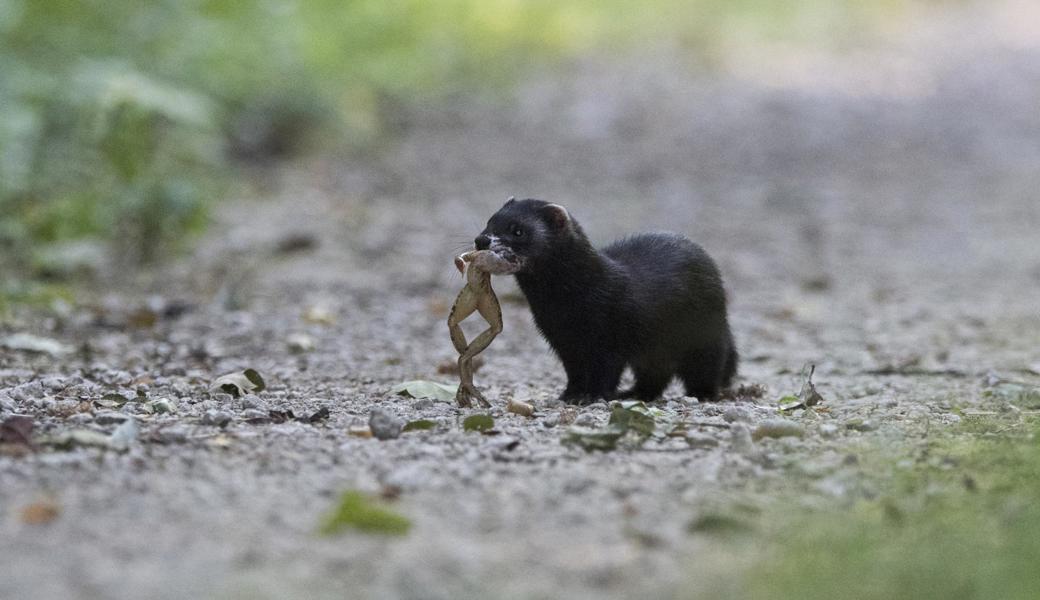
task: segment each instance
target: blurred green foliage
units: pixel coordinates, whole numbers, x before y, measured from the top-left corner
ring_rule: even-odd
[[[555,2],[547,0],[261,0],[246,3],[227,0],[154,0],[147,2],[0,0],[0,270],[37,263],[41,243],[96,237],[112,240],[120,256],[140,264],[156,259],[205,222],[205,206],[224,193],[235,158],[265,159],[289,154],[307,145],[317,135],[360,146],[378,137],[392,107],[445,94],[506,87],[520,68],[617,42],[658,40],[669,35],[691,46],[750,25],[760,31],[774,29],[804,36],[809,29],[839,37],[849,24],[907,0],[776,3],[763,0],[657,0],[641,5],[616,0]],[[42,274],[55,272],[43,258]]]
[[[1035,572],[1040,556],[1040,431],[1034,416],[1000,415],[987,428],[968,423],[934,435],[920,445],[899,443],[885,448],[868,446],[859,455],[863,481],[876,491],[871,499],[861,500],[851,506],[811,511],[798,502],[777,501],[760,516],[758,531],[736,541],[730,549],[735,556],[756,557],[718,578],[717,589],[729,589],[731,597],[808,600],[841,598],[853,600],[884,599],[1031,599],[1040,597],[1040,579]],[[687,597],[719,597],[697,592]]]

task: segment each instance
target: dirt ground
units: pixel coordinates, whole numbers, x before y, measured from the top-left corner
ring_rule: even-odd
[[[713,539],[690,531],[688,524],[719,506],[796,490],[808,505],[850,503],[871,493],[871,475],[845,458],[851,446],[870,439],[898,445],[959,421],[958,409],[993,409],[982,393],[993,377],[1040,379],[1040,12],[1026,2],[952,10],[944,21],[916,14],[872,44],[832,53],[779,44],[702,69],[674,48],[654,48],[620,59],[583,61],[531,78],[505,103],[459,98],[453,107],[416,108],[401,115],[393,140],[376,153],[333,156],[256,176],[256,188],[220,205],[217,223],[190,257],[151,277],[119,278],[95,301],[20,317],[1,334],[24,332],[56,339],[76,349],[64,358],[6,349],[0,353],[0,416],[31,415],[39,437],[82,428],[109,433],[131,414],[141,430],[125,452],[85,446],[0,457],[0,598],[606,598],[711,596],[690,573],[712,563]],[[651,442],[639,450],[590,453],[563,444],[562,369],[539,336],[512,280],[495,281],[504,305],[505,330],[487,352],[475,380],[493,402],[499,436],[462,432],[462,411],[447,403],[391,395],[393,385],[414,378],[454,383],[436,367],[454,358],[444,321],[462,281],[450,261],[510,195],[550,199],[566,205],[598,244],[635,231],[664,229],[685,233],[715,255],[726,281],[742,363],[738,383],[766,386],[762,398],[702,405],[671,386],[659,406],[700,434],[695,448],[680,438]],[[316,529],[343,490],[400,491],[392,507],[414,522],[408,535],[395,539],[352,532],[320,537]],[[811,362],[826,411],[791,414],[806,436],[745,442],[739,432],[775,416],[778,398],[800,391],[799,371]],[[383,441],[347,435],[377,406],[405,420],[431,418],[439,427]],[[239,400],[206,392],[213,377],[249,366],[266,376],[268,390]],[[274,409],[308,416],[324,406],[331,416],[318,422],[250,423]],[[52,502],[60,512],[45,524],[26,522],[25,506]],[[508,398],[527,399],[539,409],[531,420],[502,411]],[[579,423],[605,424],[609,407],[601,403],[580,409]],[[143,396],[118,408],[93,403],[112,392]],[[148,402],[170,399],[174,412],[149,415]],[[299,353],[289,347],[302,333],[315,347]]]

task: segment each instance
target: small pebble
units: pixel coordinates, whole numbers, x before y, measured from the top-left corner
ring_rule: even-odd
[[[877,424],[869,419],[853,419],[845,423],[848,429],[863,432],[869,432],[877,429]]]
[[[107,425],[123,423],[129,419],[129,415],[113,410],[105,410],[99,411],[94,415],[94,421],[100,425]]]
[[[176,443],[185,443],[188,439],[188,431],[184,426],[176,426],[165,427],[156,431],[152,434],[152,438],[159,443],[171,444]]]
[[[265,419],[269,417],[268,412],[253,408],[250,408],[243,411],[240,415],[242,419],[246,420],[261,419]]]
[[[710,435],[698,432],[688,432],[685,437],[686,441],[691,448],[713,448],[719,446],[719,440],[716,438]]]
[[[230,412],[212,409],[206,411],[203,416],[201,422],[204,425],[218,426],[221,427],[226,426],[232,419],[233,417]]]
[[[541,420],[543,427],[547,428],[551,428],[555,427],[559,424],[560,418],[560,413],[550,413]]]
[[[752,435],[753,440],[759,440],[767,437],[772,438],[780,438],[789,436],[800,437],[804,436],[804,428],[800,423],[785,419],[767,419],[759,424],[754,431]]]
[[[733,423],[730,428],[730,441],[733,452],[743,454],[748,454],[754,451],[755,447],[750,430],[744,423]]]
[[[114,430],[109,439],[109,446],[114,449],[119,450],[125,450],[129,448],[132,443],[136,441],[139,431],[136,419],[130,418]]]
[[[741,422],[749,422],[751,419],[751,414],[746,408],[733,406],[735,407],[730,407],[725,410],[722,416],[725,421],[730,423]]]
[[[373,436],[380,440],[386,440],[398,438],[400,436],[403,423],[389,412],[375,407],[370,413],[369,426]]]
[[[298,333],[296,334],[290,334],[286,339],[287,346],[290,352],[297,353],[303,353],[312,351],[315,347],[315,341],[307,334]]]
[[[838,426],[832,423],[825,423],[820,425],[818,429],[821,436],[825,438],[833,438],[837,434],[839,430]]]
[[[260,409],[264,408],[264,401],[258,396],[254,394],[248,394],[242,397],[241,402],[243,409]]]
[[[596,416],[588,412],[584,412],[577,415],[577,417],[573,420],[572,424],[576,426],[587,427],[592,427],[596,425],[597,421]]]

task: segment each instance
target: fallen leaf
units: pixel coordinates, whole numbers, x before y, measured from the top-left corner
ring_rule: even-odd
[[[436,422],[425,419],[420,419],[411,421],[405,424],[401,432],[418,431],[423,431],[432,429],[436,426]]]
[[[330,417],[330,411],[328,407],[322,407],[317,411],[306,417],[303,417],[299,419],[302,422],[313,424],[314,423],[322,421]]]
[[[817,405],[823,401],[823,397],[817,392],[815,385],[812,379],[815,372],[815,363],[802,369],[802,373],[804,380],[801,390],[797,397],[788,395],[780,399],[780,411],[788,411],[809,408]]]
[[[237,398],[250,393],[260,392],[266,389],[265,382],[259,373],[255,370],[250,368],[243,371],[229,374],[221,376],[214,380],[209,389],[210,393],[219,392],[227,393]]]
[[[608,425],[618,425],[625,429],[645,438],[654,434],[657,427],[657,418],[664,419],[663,412],[658,409],[648,407],[645,403],[638,401],[617,402],[613,407]]]
[[[573,426],[568,429],[561,440],[564,444],[580,446],[587,451],[602,450],[600,451],[614,450],[622,436],[626,435],[627,429],[621,425],[615,424],[602,428],[596,428]]]
[[[403,382],[391,389],[390,393],[400,395],[417,399],[424,398],[447,402],[454,402],[457,391],[457,386],[452,386],[425,380],[415,380]]]
[[[60,508],[53,500],[40,500],[23,507],[21,514],[21,518],[22,522],[32,525],[39,525],[51,522],[57,518],[60,514]]]
[[[482,432],[486,432],[492,430],[494,426],[494,419],[488,414],[476,414],[466,417],[463,421],[463,430],[469,432],[473,431]]]
[[[638,447],[652,437],[663,439],[678,427],[666,412],[655,407],[651,407],[640,401],[613,402],[611,414],[607,427],[596,428],[577,426],[570,427],[562,439],[562,443],[580,446],[588,451],[599,450],[603,451],[614,450],[622,440],[627,440],[628,444]]]
[[[357,491],[347,491],[341,495],[338,505],[325,517],[319,531],[324,535],[333,535],[349,528],[367,533],[383,535],[404,535],[411,529],[411,522],[408,518],[381,506],[379,502]]]
[[[688,531],[692,533],[698,533],[722,535],[726,535],[742,533],[749,531],[752,527],[742,520],[732,516],[723,514],[705,514],[695,519],[688,527]]]
[[[268,412],[271,422],[278,424],[279,423],[283,423],[296,418],[292,410],[269,410]]]
[[[373,436],[372,432],[368,426],[355,426],[349,428],[347,432],[350,436],[354,437],[367,438],[372,438]]]
[[[11,350],[45,354],[57,357],[63,356],[73,352],[73,348],[59,341],[26,333],[17,333],[0,338],[0,345]]]

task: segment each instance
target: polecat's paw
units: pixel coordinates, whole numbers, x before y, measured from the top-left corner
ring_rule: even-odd
[[[564,403],[579,406],[583,406],[604,400],[604,398],[582,393],[577,394],[565,392],[559,396],[559,400]]]

